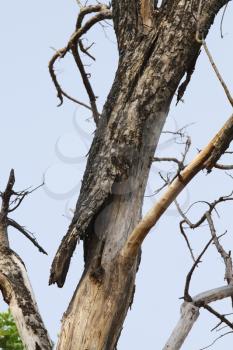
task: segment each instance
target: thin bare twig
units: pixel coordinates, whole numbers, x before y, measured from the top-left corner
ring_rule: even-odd
[[[233,268],[232,263],[231,252],[227,253],[224,249],[222,245],[220,243],[218,238],[217,237],[216,231],[214,225],[213,220],[210,213],[208,212],[206,212],[206,216],[209,226],[212,237],[216,248],[218,252],[221,256],[224,262],[225,266],[225,280],[226,280],[228,284],[233,284]],[[233,305],[233,297],[231,298],[232,302],[232,307]]]
[[[30,191],[29,189],[19,192],[13,191],[13,187],[15,183],[15,177],[14,170],[12,169],[9,176],[8,182],[6,188],[4,192],[0,192],[0,196],[2,199],[2,204],[0,214],[0,246],[9,248],[8,233],[8,229],[7,231],[8,226],[12,226],[19,231],[33,243],[43,254],[47,254],[45,250],[41,247],[37,241],[29,231],[28,231],[22,226],[12,219],[9,218],[8,215],[11,212],[15,211],[22,203],[26,196],[30,194],[45,184],[43,183]],[[11,201],[11,197],[15,196],[17,197]],[[16,204],[12,207],[11,206],[12,204]]]
[[[221,38],[223,38],[223,23],[227,8],[229,3],[227,2],[224,8],[223,13],[221,18],[220,29]]]
[[[233,165],[225,165],[217,163],[216,163],[214,167],[215,168],[222,170],[233,170]]]
[[[183,222],[184,221],[180,222],[180,231],[183,236],[185,240],[191,255],[193,261],[195,262],[196,260],[193,253],[193,250],[190,244],[184,229],[182,224]],[[178,205],[177,201],[176,202]]]
[[[221,322],[222,323],[224,323],[233,330],[233,324],[223,315],[222,315],[215,310],[213,308],[206,304],[204,304],[203,307],[204,308],[217,317]]]
[[[91,86],[87,76],[85,72],[83,64],[78,54],[78,46],[87,54],[92,58],[93,58],[82,45],[81,41],[81,37],[94,25],[99,22],[106,19],[111,19],[112,15],[111,11],[108,6],[101,4],[96,5],[92,5],[87,7],[82,7],[79,14],[76,25],[76,30],[72,35],[66,47],[62,49],[57,51],[51,59],[49,63],[49,70],[52,80],[57,91],[57,96],[60,101],[59,107],[63,102],[63,96],[83,106],[92,111],[93,115],[96,125],[98,124],[98,120],[100,115],[97,110],[95,102],[96,98],[94,94]],[[54,66],[56,62],[59,58],[64,58],[69,51],[71,51],[74,57],[76,63],[81,74],[88,96],[90,100],[90,106],[73,98],[66,93],[61,87],[58,81],[55,73]],[[97,14],[89,19],[82,27],[83,20],[86,15],[93,12],[97,12]]]
[[[32,193],[44,185],[44,181],[43,183],[36,187],[31,190],[26,190],[19,192],[17,192],[13,191],[12,194],[13,195],[17,197],[12,201],[10,205],[13,205],[11,204],[16,203],[14,207],[12,208],[11,209],[9,205],[8,213],[15,211],[20,205],[27,195],[31,194]]]
[[[202,43],[206,53],[213,68],[215,72],[217,77],[221,84],[224,90],[229,102],[230,102],[231,106],[233,106],[233,99],[231,94],[227,86],[227,85],[223,79],[214,61],[212,56],[204,39],[202,39]]]
[[[202,33],[201,34],[200,26],[200,22],[202,6],[202,0],[200,0],[198,10],[197,20],[196,37],[196,41],[201,44],[202,44],[204,49],[211,64],[219,81],[221,84],[227,97],[229,102],[230,102],[231,106],[233,106],[233,99],[231,94],[227,86],[227,85],[221,75],[217,66],[216,65],[210,52],[207,45]]]
[[[193,273],[195,270],[197,266],[200,262],[202,257],[212,242],[213,240],[213,238],[211,238],[206,245],[194,263],[192,267],[187,275],[185,284],[184,293],[184,300],[188,302],[191,302],[192,300],[192,298],[189,293],[189,289],[191,280]]]
[[[223,334],[218,337],[209,345],[205,347],[200,349],[201,350],[205,350],[211,347],[220,339],[229,334],[232,334],[233,332],[232,331],[228,331],[230,332],[227,332]]]
[[[136,255],[140,246],[152,227],[156,224],[162,215],[170,205],[177,197],[198,172],[205,168],[210,171],[214,165],[229,146],[229,145],[233,138],[233,116],[231,116],[224,125],[212,139],[208,144],[185,168],[169,185],[166,191],[136,226],[130,234],[120,252],[121,257],[126,259],[131,258]]]
[[[36,239],[37,238],[32,237],[32,233],[27,230],[22,226],[12,219],[8,219],[8,225],[11,226],[16,229],[20,232],[36,246],[40,252],[46,255],[48,255],[48,254],[39,244]]]
[[[90,102],[94,120],[96,124],[97,125],[98,125],[99,117],[99,115],[96,104],[96,97],[94,93],[89,80],[81,59],[79,54],[78,52],[78,48],[76,44],[72,44],[71,46],[71,50],[75,61],[80,73],[86,90],[89,97]]]
[[[233,200],[232,193],[233,195],[232,191],[229,195],[219,197],[219,198],[211,203],[210,203],[206,201],[199,201],[194,203],[190,206],[186,212],[186,213],[190,210],[193,205],[201,202],[204,203],[209,206],[209,208],[208,213],[211,214],[214,209],[215,211],[216,206],[220,203],[222,203],[227,201],[231,201]],[[194,229],[198,227],[207,219],[206,214],[206,212],[202,215],[200,219],[195,223],[193,223],[189,220],[187,216],[181,209],[177,202],[176,201],[176,205],[179,213],[183,219],[183,224],[184,222],[192,229]]]
[[[79,46],[80,50],[90,58],[95,61],[96,60],[94,56],[89,53],[88,51],[92,46],[94,43],[93,43],[88,47],[84,47],[82,40],[80,38],[79,42]]]

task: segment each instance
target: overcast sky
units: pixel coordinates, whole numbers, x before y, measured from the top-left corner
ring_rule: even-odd
[[[1,54],[0,77],[1,100],[0,109],[1,126],[0,149],[0,189],[4,188],[10,169],[14,167],[16,174],[16,189],[20,190],[40,184],[44,175],[47,186],[31,194],[13,216],[17,221],[35,233],[40,243],[49,253],[48,257],[41,255],[27,240],[14,230],[9,230],[11,247],[19,254],[26,264],[42,316],[54,341],[59,333],[60,321],[76,286],[83,268],[82,249],[81,244],[76,250],[65,286],[61,290],[54,286],[47,287],[51,262],[62,237],[65,233],[77,198],[94,127],[88,112],[68,101],[58,108],[55,90],[48,73],[48,62],[55,49],[63,48],[74,28],[78,8],[75,0],[17,1],[8,0],[1,3],[0,20]],[[119,343],[119,350],[161,349],[178,319],[186,273],[190,270],[192,262],[182,237],[179,233],[179,218],[173,206],[144,242],[142,261],[137,278],[136,293],[133,308],[129,311]],[[202,52],[191,82],[184,97],[185,101],[177,106],[173,102],[165,129],[173,130],[193,122],[188,130],[192,136],[193,148],[189,158],[202,148],[229,116],[232,110],[222,90],[204,53]],[[99,24],[88,36],[89,43],[95,42],[92,51],[98,61],[87,68],[91,75],[100,110],[112,83],[117,63],[117,47],[111,27],[104,29]],[[233,92],[232,64],[233,60],[233,30],[232,25],[233,7],[230,3],[223,24],[224,39],[220,39],[220,14],[208,38],[208,45],[229,87]],[[196,200],[214,200],[220,195],[230,193],[233,186],[232,179],[217,171],[211,175],[199,174],[179,199],[184,208]],[[208,289],[223,285],[224,265],[212,246],[194,277],[191,289],[193,295]],[[209,344],[217,336],[209,331],[217,321],[203,310],[201,316],[184,346],[183,350],[197,350]],[[67,56],[57,67],[59,80],[69,94],[83,101],[88,101],[71,57]],[[222,233],[227,229],[229,234],[222,240],[228,250],[233,248],[232,204],[219,206],[220,219],[215,214],[215,221],[218,232]],[[197,231],[190,232],[190,238],[196,256],[210,236],[207,226]],[[146,195],[151,195],[159,185],[158,171],[163,169],[154,164],[151,174]],[[175,144],[162,138],[158,149],[161,155],[177,154],[179,150]],[[232,348],[233,335],[229,335],[216,343],[213,349],[219,350]],[[190,213],[192,220],[196,220],[206,207],[197,205]],[[220,311],[231,312],[230,301],[215,305]],[[145,199],[144,212],[150,207],[157,197],[153,196]],[[1,299],[1,311],[6,307]],[[84,62],[90,64],[90,59]]]

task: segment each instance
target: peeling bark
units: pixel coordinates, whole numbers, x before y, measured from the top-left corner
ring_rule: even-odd
[[[24,345],[26,350],[52,350],[52,343],[47,332],[40,315],[27,274],[24,264],[17,254],[8,248],[0,248],[0,290],[1,290],[5,301],[8,305],[16,323],[20,336]]]
[[[13,316],[21,338],[26,350],[52,350],[52,344],[39,312],[33,293],[28,277],[26,269],[23,262],[17,254],[9,248],[9,244],[7,228],[11,220],[8,218],[8,214],[18,208],[27,194],[31,192],[26,191],[16,192],[13,190],[15,179],[14,171],[12,168],[5,191],[0,193],[1,201],[2,199],[0,214],[0,290],[6,303],[7,303]],[[25,232],[25,229],[16,223],[16,228],[21,231]],[[45,252],[38,244],[36,245]]]
[[[199,1],[164,1],[159,11],[153,12],[153,20],[151,20],[150,1],[138,1],[130,2],[126,0],[119,1],[113,0],[113,20],[119,48],[119,63],[114,82],[108,97],[93,140],[74,216],[67,233],[63,239],[52,264],[50,282],[62,287],[65,281],[72,255],[79,239],[84,239],[84,250],[85,270],[67,311],[64,315],[58,350],[74,350],[79,349],[110,350],[115,348],[133,293],[139,258],[137,253],[131,261],[121,258],[119,253],[124,246],[129,235],[140,220],[144,193],[151,164],[158,141],[169,110],[171,101],[185,73],[190,74],[190,68],[196,60],[200,49],[200,44],[195,40],[196,28],[196,18]],[[204,4],[200,21],[200,31],[205,38],[218,10],[229,1],[209,0]]]

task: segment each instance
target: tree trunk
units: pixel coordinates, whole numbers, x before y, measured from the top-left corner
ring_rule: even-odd
[[[200,49],[200,43],[195,40],[198,14],[199,1],[168,0],[158,9],[154,9],[150,0],[141,1],[115,0],[113,4],[113,20],[119,48],[119,65],[113,85],[106,102],[91,148],[79,198],[73,220],[56,254],[51,270],[50,283],[56,283],[59,287],[63,286],[73,252],[79,238],[84,239],[84,248],[85,270],[67,311],[64,315],[58,350],[108,350],[115,349],[126,314],[133,298],[135,277],[139,262],[140,252],[136,258],[122,257],[119,253],[130,234],[140,219],[145,189],[151,164],[158,141],[169,110],[171,101],[183,76],[187,72],[187,78],[179,90],[179,98],[182,95],[193,71]],[[206,36],[216,14],[228,0],[209,0],[203,5],[199,22],[201,36]]]
[[[13,316],[21,338],[26,350],[51,350],[53,346],[48,333],[45,327],[37,306],[24,263],[16,253],[9,248],[8,231],[8,226],[13,226],[28,236],[44,253],[46,253],[32,237],[28,233],[25,229],[16,222],[8,217],[8,214],[16,210],[30,191],[15,192],[13,189],[15,181],[14,171],[12,168],[5,191],[0,193],[1,204],[0,213],[0,290],[6,303],[9,305],[9,308]]]

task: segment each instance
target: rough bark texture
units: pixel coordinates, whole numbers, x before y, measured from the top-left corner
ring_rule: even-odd
[[[127,311],[132,300],[136,272],[138,264],[138,258],[122,260],[119,254],[128,237],[140,219],[144,193],[153,156],[173,97],[183,76],[190,70],[199,54],[200,44],[195,41],[197,11],[199,1],[164,1],[162,6],[158,11],[154,11],[149,0],[136,1],[122,0],[113,0],[113,20],[119,48],[119,65],[113,85],[106,102],[91,148],[80,194],[73,219],[66,235],[63,239],[53,262],[51,270],[50,283],[56,283],[60,288],[64,284],[72,255],[79,238],[84,240],[85,271],[64,317],[58,350],[75,350],[79,349],[98,350],[110,350],[115,348]],[[204,3],[200,20],[200,29],[205,38],[218,10],[228,1],[210,0]]]
[[[8,214],[17,209],[24,199],[28,192],[22,191],[17,193],[13,190],[15,179],[14,171],[12,168],[5,191],[0,193],[1,204],[0,215],[0,290],[6,303],[9,305],[9,308],[13,316],[24,346],[28,350],[52,350],[52,344],[39,312],[30,283],[24,263],[16,253],[10,249],[9,244],[7,227],[9,226],[12,221],[8,218]],[[14,221],[18,230],[25,232],[25,229]]]
[[[52,343],[41,318],[27,274],[24,264],[17,254],[8,248],[4,248],[0,247],[0,289],[3,295],[5,301],[8,305],[16,323],[20,336],[24,345],[26,350],[52,350]]]

